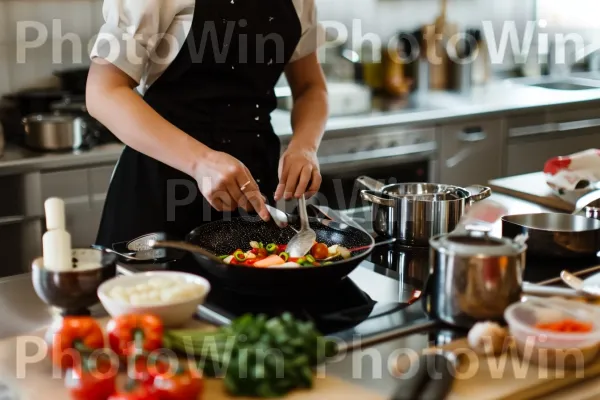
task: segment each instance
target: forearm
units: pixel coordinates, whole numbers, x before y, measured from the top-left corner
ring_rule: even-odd
[[[90,113],[124,143],[130,147],[157,160],[189,175],[193,176],[197,168],[197,163],[210,151],[208,147],[199,142],[167,121],[155,111],[138,95],[128,87],[104,88],[87,87],[89,95],[87,102]]]
[[[324,132],[328,114],[327,92],[323,87],[316,85],[308,88],[298,95],[294,102],[294,106],[292,111],[291,120],[293,131],[293,135],[291,143],[308,147],[316,151],[320,144]]]

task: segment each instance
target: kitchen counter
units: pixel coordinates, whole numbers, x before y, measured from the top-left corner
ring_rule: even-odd
[[[434,329],[389,340],[373,346],[360,348],[331,360],[324,368],[325,373],[342,378],[386,396],[392,393],[398,382],[391,372],[389,362],[395,359],[400,352],[418,352],[433,345],[441,345],[463,336],[463,332],[437,325]],[[42,329],[52,322],[52,310],[39,300],[34,291],[29,273],[8,278],[0,279],[0,320],[4,321],[0,326],[0,338],[25,334]],[[597,382],[581,383],[575,388],[570,388],[547,397],[551,399],[584,398],[595,398],[600,392],[600,386]],[[505,205],[510,213],[527,212],[540,212],[548,210],[528,202],[503,195],[494,194],[491,199]],[[99,305],[92,310],[93,316],[103,316],[107,314]],[[499,234],[499,230],[495,228],[494,233]]]
[[[540,109],[550,109],[571,104],[596,102],[600,103],[600,89],[573,91],[561,91],[525,86],[505,81],[498,81],[482,87],[473,88],[471,92],[463,94],[447,92],[432,92],[422,96],[416,96],[402,100],[395,100],[375,98],[372,111],[367,113],[349,116],[334,116],[329,119],[326,129],[327,135],[335,135],[344,131],[394,125],[394,126],[420,124],[432,125],[451,121],[487,117],[501,113],[505,116]],[[91,150],[72,153],[56,153],[52,154],[33,152],[9,143],[0,162],[0,176],[52,169],[68,168],[112,163],[116,162],[123,148],[120,144],[102,145]],[[272,114],[272,123],[275,131],[285,143],[292,133],[289,111],[275,110]]]

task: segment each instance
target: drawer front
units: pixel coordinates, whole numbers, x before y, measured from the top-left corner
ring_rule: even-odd
[[[23,175],[7,176],[0,177],[0,224],[6,220],[22,219],[26,217],[40,216],[43,215],[43,208],[41,203],[40,182],[40,173],[32,173]]]
[[[500,177],[502,173],[502,150],[505,142],[504,127],[504,120],[496,120],[473,121],[469,123],[443,126],[439,131],[441,147],[439,163],[440,181],[442,183],[464,186],[475,184],[485,185],[489,180]]]
[[[43,222],[41,218],[36,218],[10,224],[8,223],[0,225],[0,252],[2,255],[2,268],[0,268],[0,277],[5,277],[25,273],[31,271],[31,264],[34,259],[42,255],[42,242]]]
[[[585,135],[559,138],[551,140],[523,141],[509,144],[507,148],[506,166],[506,175],[510,176],[515,175],[542,171],[547,160],[553,157],[566,155],[592,148],[596,148],[600,142],[600,135],[599,133]]]
[[[100,195],[104,195],[107,193],[115,166],[110,164],[109,166],[105,166],[92,168],[88,170],[89,173],[90,193],[93,196]]]
[[[41,178],[42,194],[44,200],[50,197],[59,197],[63,199],[88,197],[89,191],[89,187],[88,174],[86,169],[80,169],[76,170],[71,170],[43,173]]]

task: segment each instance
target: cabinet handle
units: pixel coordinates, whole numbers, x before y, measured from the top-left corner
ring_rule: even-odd
[[[487,138],[487,134],[484,130],[479,127],[474,128],[467,128],[458,134],[458,138],[461,142],[470,143],[474,143],[483,141]]]
[[[37,216],[29,217],[21,215],[16,215],[18,216],[12,216],[0,217],[0,226],[3,226],[17,224],[33,220],[43,220],[44,218],[45,217]]]

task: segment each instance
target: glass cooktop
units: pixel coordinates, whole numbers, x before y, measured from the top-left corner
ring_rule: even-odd
[[[173,270],[202,275],[211,282],[212,289],[205,303],[199,310],[200,317],[216,324],[227,324],[233,319],[246,313],[263,313],[276,316],[284,311],[291,311],[296,317],[312,321],[322,333],[340,340],[342,347],[351,348],[384,340],[393,337],[434,327],[438,323],[430,318],[425,311],[426,297],[425,288],[428,275],[429,249],[404,247],[392,244],[383,244],[376,247],[368,258],[347,277],[333,287],[320,291],[309,288],[304,291],[284,298],[266,293],[259,295],[241,294],[230,290],[207,273],[189,256],[165,264],[121,264],[120,271],[124,273],[158,270]],[[541,282],[557,277],[565,267],[565,262],[528,260],[524,280],[530,282]],[[371,228],[367,216],[368,210],[355,210],[344,214],[369,232]],[[574,272],[599,264],[598,260],[585,260],[575,264],[569,263],[568,268]],[[376,242],[384,241],[376,237]]]

